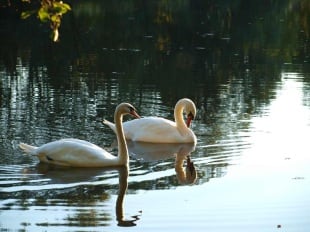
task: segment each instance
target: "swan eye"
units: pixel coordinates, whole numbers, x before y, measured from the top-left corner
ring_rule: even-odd
[[[129,114],[130,114],[136,118],[140,118],[140,117],[137,113],[135,108],[131,106],[127,107],[129,108]]]
[[[190,111],[188,115],[188,117],[191,117],[189,118],[194,119],[194,116],[192,112]]]
[[[129,106],[129,110],[130,112],[134,112],[136,110],[134,108]]]

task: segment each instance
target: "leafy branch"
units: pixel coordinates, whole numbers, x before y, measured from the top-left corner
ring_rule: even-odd
[[[51,33],[51,37],[54,42],[57,42],[59,38],[59,34],[58,30],[61,24],[62,15],[68,12],[71,8],[68,4],[61,2],[63,1],[51,0],[41,0],[40,7],[39,9],[31,10],[26,11],[22,12],[21,17],[23,19],[25,19],[32,15],[37,14],[37,16],[40,20],[41,22],[46,23],[50,23],[50,27],[52,31]],[[23,0],[21,1],[26,2],[30,3],[31,0]]]

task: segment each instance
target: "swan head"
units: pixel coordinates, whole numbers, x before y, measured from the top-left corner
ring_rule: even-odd
[[[187,127],[190,127],[191,121],[195,118],[196,114],[196,107],[193,101],[187,98],[182,99],[179,101],[182,101],[184,105],[184,111],[187,117],[186,119],[186,123]]]
[[[135,107],[128,103],[121,103],[121,105],[120,103],[116,109],[116,111],[123,115],[129,114],[136,118],[140,118],[140,117],[137,112],[135,108]]]

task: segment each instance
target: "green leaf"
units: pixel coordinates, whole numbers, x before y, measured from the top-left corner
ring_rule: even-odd
[[[53,10],[58,13],[63,14],[64,14],[68,11],[72,9],[71,8],[68,4],[60,2],[53,2]]]
[[[45,8],[41,7],[39,11],[38,10],[38,15],[39,19],[43,22],[47,22],[50,18],[50,16],[48,12]]]
[[[65,3],[61,3],[63,9],[66,9],[67,11],[71,10],[71,9],[70,5]]]
[[[59,16],[57,15],[52,15],[50,18],[52,22],[60,24],[61,22],[61,20]]]
[[[34,10],[30,10],[32,11],[25,11],[21,13],[21,18],[24,19],[28,18],[29,17],[35,13],[37,11]]]

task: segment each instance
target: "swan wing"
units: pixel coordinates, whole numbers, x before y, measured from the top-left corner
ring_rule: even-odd
[[[176,131],[176,125],[174,122],[158,117],[146,117],[142,118],[129,121],[123,123],[123,128],[125,135],[126,139],[129,139],[135,141],[143,141],[147,140],[154,139],[154,133],[158,135],[158,132],[165,134],[171,133],[171,131]],[[103,123],[108,126],[116,133],[115,124],[107,120],[104,120]],[[145,139],[143,140],[139,140],[143,138]]]
[[[83,140],[73,139],[63,139],[57,141],[51,142],[43,145],[35,150],[35,155],[37,155],[42,162],[52,163],[55,164],[69,166],[83,166],[88,167],[103,166],[111,161],[117,158],[98,146],[91,143]]]
[[[176,123],[170,120],[165,119],[161,117],[156,117],[150,116],[152,117],[146,117],[138,119],[127,121],[123,123],[123,128],[126,139],[134,141],[156,143],[196,143],[196,136],[190,128],[186,129],[185,133],[180,131],[177,127]],[[115,132],[115,124],[106,120],[102,122],[108,126]]]
[[[182,135],[178,129],[175,122],[159,117],[144,117],[146,118],[137,119],[125,122],[123,126],[126,138],[135,141],[139,141],[157,143],[170,143],[189,142],[193,142],[192,138],[189,137],[185,134]]]
[[[116,129],[115,124],[109,121],[104,119],[103,121],[103,125],[104,124],[110,127],[114,132],[115,133],[116,133]]]

